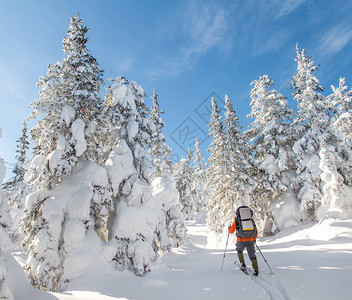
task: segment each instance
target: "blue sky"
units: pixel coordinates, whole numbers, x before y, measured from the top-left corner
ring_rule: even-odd
[[[189,145],[193,145],[193,136],[199,136],[205,152],[209,142],[207,124],[211,95],[217,97],[220,105],[226,92],[232,101],[245,130],[251,121],[245,117],[250,111],[250,83],[266,73],[275,81],[275,89],[292,99],[289,84],[296,71],[295,48],[298,42],[320,67],[316,74],[328,95],[331,91],[330,85],[338,85],[339,77],[345,77],[350,88],[352,77],[352,1],[309,0],[213,1],[200,0],[182,1],[101,1],[0,0],[0,126],[4,135],[0,140],[0,156],[8,163],[14,163],[16,140],[21,134],[21,125],[30,112],[28,104],[39,96],[36,84],[39,77],[46,74],[48,64],[63,59],[62,40],[66,33],[70,18],[79,12],[84,24],[90,28],[87,46],[104,71],[105,86],[102,91],[102,97],[110,77],[124,76],[139,83],[145,90],[150,102],[153,89],[158,90],[160,107],[166,112],[163,116],[167,141],[174,150],[174,161],[183,155]]]

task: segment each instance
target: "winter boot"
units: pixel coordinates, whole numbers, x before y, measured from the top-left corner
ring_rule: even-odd
[[[251,260],[252,262],[252,266],[254,271],[253,275],[256,276],[258,276],[259,273],[258,268],[258,262],[256,258],[255,258]]]

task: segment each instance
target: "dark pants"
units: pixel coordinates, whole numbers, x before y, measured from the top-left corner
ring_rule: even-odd
[[[255,249],[254,245],[254,241],[246,241],[242,242],[238,241],[237,240],[236,247],[237,252],[243,252],[246,247],[248,254],[250,260],[255,259],[256,259]]]

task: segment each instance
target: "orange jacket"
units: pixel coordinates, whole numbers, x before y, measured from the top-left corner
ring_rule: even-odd
[[[237,237],[237,241],[241,242],[250,241],[255,241],[257,237],[257,236],[249,238]],[[229,233],[234,233],[236,229],[236,221],[234,221],[232,225],[232,226],[229,227],[228,230]]]

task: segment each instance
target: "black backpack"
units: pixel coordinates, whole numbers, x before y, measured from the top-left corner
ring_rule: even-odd
[[[252,217],[253,215],[253,211],[247,206],[240,206],[236,211],[235,222],[236,220],[236,232],[238,237],[248,238],[252,238],[257,236],[257,231],[255,223]]]

